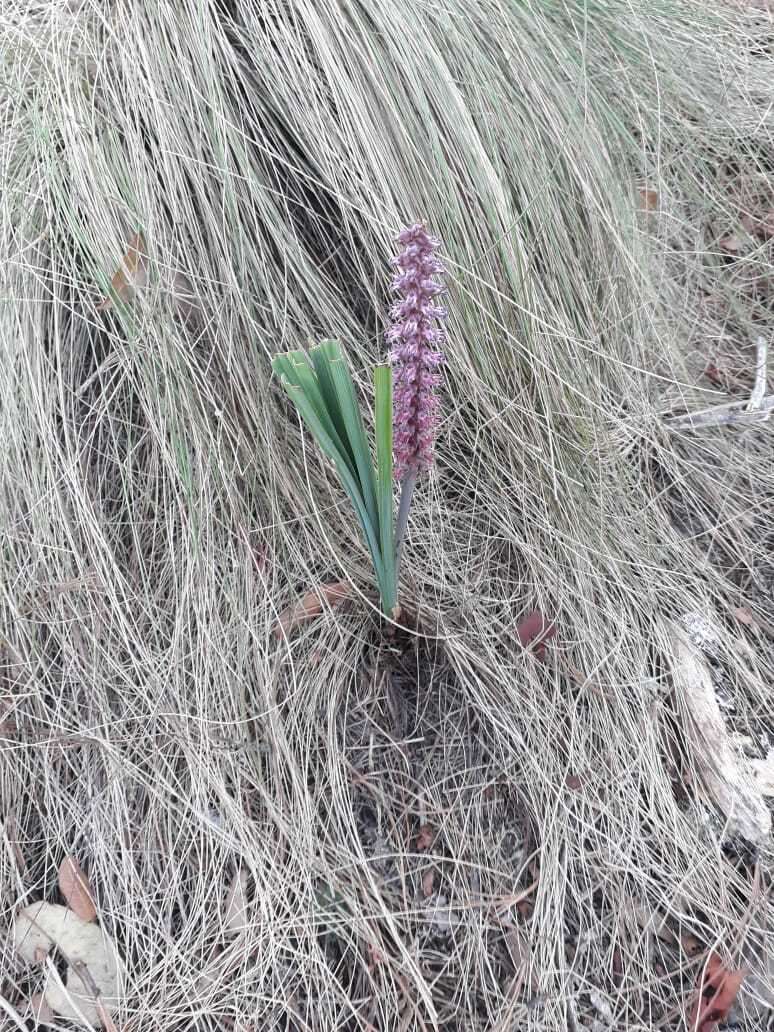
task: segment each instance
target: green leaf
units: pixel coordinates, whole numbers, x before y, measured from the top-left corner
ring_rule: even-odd
[[[325,360],[316,359],[313,365],[305,352],[301,350],[275,355],[272,364],[274,372],[279,375],[286,389],[288,385],[302,389],[316,412],[327,434],[339,450],[340,456],[347,464],[352,474],[356,476],[356,467],[347,435],[342,420],[335,391],[330,385],[330,375],[324,381],[319,378],[317,365],[325,365]]]
[[[340,435],[314,369],[307,355],[303,352],[291,353],[291,360],[296,381],[315,410],[329,437],[334,441],[352,473],[356,475],[356,467],[351,455],[346,435]],[[295,355],[301,356],[296,360]]]
[[[393,504],[392,415],[392,371],[388,366],[378,367],[373,374],[376,391],[376,470],[352,379],[338,341],[328,340],[311,349],[310,356],[300,350],[275,356],[272,365],[305,424],[326,456],[332,461],[355,511],[371,554],[385,614],[395,617],[397,602],[395,540],[392,514]]]
[[[277,353],[272,360],[272,367],[273,371],[281,380],[285,380],[289,383],[295,386],[300,385],[296,376],[296,366],[292,360],[292,358],[298,359],[302,354],[301,350],[296,352]]]
[[[333,357],[341,358],[341,349],[337,342],[332,340],[325,340],[318,345],[310,349],[310,356],[316,372],[320,388],[332,419],[342,441],[350,452],[353,469],[355,468],[355,458],[352,452],[345,424],[330,368],[330,363]]]
[[[394,617],[397,604],[397,594],[393,515],[393,433],[392,410],[392,369],[388,366],[378,366],[374,371],[375,397],[375,430],[377,461],[377,494],[380,542],[384,574],[384,583],[382,589],[382,602],[386,615]]]
[[[333,354],[330,359],[329,367],[342,415],[344,424],[360,480],[364,500],[375,526],[378,526],[378,513],[376,501],[376,486],[373,462],[351,376],[339,348],[336,344],[337,355]]]
[[[303,386],[292,384],[283,378],[283,385],[289,396],[297,408],[302,418],[323,452],[334,464],[345,491],[350,499],[366,538],[366,542],[372,557],[378,582],[381,586],[383,574],[379,538],[378,524],[372,521],[363,499],[359,481],[350,467],[348,458],[343,454],[335,439],[331,437],[308,396]]]

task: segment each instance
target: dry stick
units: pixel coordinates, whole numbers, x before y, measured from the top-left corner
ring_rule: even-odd
[[[768,345],[764,337],[760,335],[757,340],[756,381],[748,401],[733,402],[687,414],[665,418],[663,423],[671,429],[699,429],[716,426],[739,424],[746,425],[767,421],[774,410],[774,395],[766,396]]]
[[[737,402],[719,406],[701,411],[696,413],[666,418],[663,423],[671,429],[701,429],[709,427],[737,424],[748,425],[760,422],[766,422],[774,409],[774,395],[764,398],[758,407],[752,410],[748,408],[749,402]]]
[[[117,1032],[117,1029],[110,1015],[101,998],[101,991],[95,981],[88,968],[84,962],[80,960],[70,961],[70,965],[93,996],[95,1008],[101,1019],[104,1027],[109,1032]]]
[[[755,383],[748,406],[748,411],[754,411],[760,409],[764,402],[766,393],[767,377],[768,341],[761,335],[757,340],[756,378]]]
[[[79,1007],[75,999],[75,994],[65,984],[54,962],[49,954],[45,955],[45,964],[49,971],[65,994],[71,1006],[78,1016],[79,1020],[89,1029],[93,1031],[93,1027]],[[64,951],[59,950],[70,968],[75,970],[74,964],[67,956]],[[77,971],[84,985],[87,985],[82,973]],[[108,1031],[115,1032],[115,1028]],[[82,965],[84,962],[78,962]]]

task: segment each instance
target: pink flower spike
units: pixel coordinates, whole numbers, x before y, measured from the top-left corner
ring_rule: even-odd
[[[438,417],[439,399],[434,393],[442,378],[436,370],[444,360],[440,347],[445,340],[445,333],[436,323],[446,318],[446,310],[433,301],[444,289],[443,283],[433,278],[445,274],[445,268],[435,254],[441,241],[429,235],[423,225],[416,224],[403,229],[396,239],[403,249],[392,261],[398,271],[392,281],[392,288],[401,296],[389,309],[393,324],[387,331],[386,340],[391,346],[389,360],[393,368],[394,393],[393,397],[394,471],[398,480],[429,468],[433,460],[433,449]]]

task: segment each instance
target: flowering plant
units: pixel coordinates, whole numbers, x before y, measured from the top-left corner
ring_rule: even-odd
[[[375,405],[375,464],[365,432],[354,385],[339,344],[330,339],[306,352],[300,350],[274,356],[273,368],[315,440],[334,465],[353,506],[373,562],[384,613],[395,620],[400,612],[397,600],[397,574],[399,553],[417,474],[431,466],[439,402],[435,390],[441,378],[437,370],[443,359],[440,347],[446,338],[439,324],[447,313],[434,301],[443,288],[436,278],[445,270],[435,254],[440,243],[417,224],[404,229],[397,238],[403,250],[393,261],[397,270],[391,287],[401,295],[390,310],[392,322],[386,336],[391,347],[388,364],[374,369]],[[397,524],[393,523],[393,476],[401,481],[401,496]]]

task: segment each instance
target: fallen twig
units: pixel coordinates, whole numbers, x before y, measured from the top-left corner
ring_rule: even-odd
[[[735,402],[687,414],[665,418],[664,423],[671,429],[701,429],[709,427],[736,424],[747,425],[760,422],[766,422],[774,410],[774,394],[763,399],[757,408],[750,410],[748,407],[751,402]]]
[[[117,1028],[110,1015],[101,998],[102,994],[100,988],[91,974],[86,964],[81,960],[71,960],[70,965],[75,972],[92,995],[95,1008],[102,1022],[104,1028],[109,1032],[117,1032]]]
[[[774,394],[766,396],[767,375],[768,343],[762,335],[757,340],[756,378],[754,387],[748,401],[737,401],[716,406],[695,412],[664,418],[664,424],[673,430],[690,429],[701,429],[709,427],[738,424],[745,425],[767,421],[774,411]]]
[[[760,409],[764,402],[767,384],[768,341],[761,335],[757,340],[756,376],[755,383],[748,405],[748,411],[755,411]],[[769,398],[770,403],[774,398]]]

